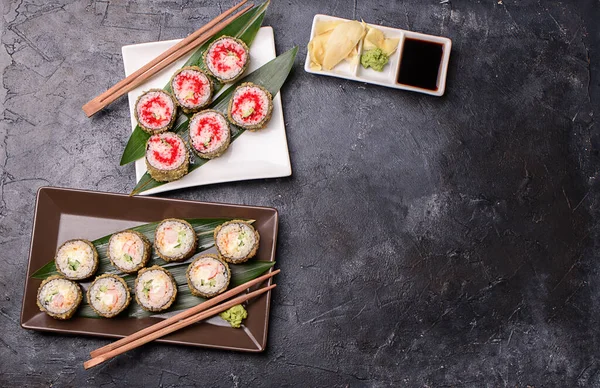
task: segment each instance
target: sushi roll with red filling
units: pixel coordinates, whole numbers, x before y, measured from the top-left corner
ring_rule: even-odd
[[[241,76],[246,69],[249,63],[250,57],[248,48],[244,42],[234,37],[224,36],[219,38],[210,44],[204,55],[204,62],[209,72],[218,80],[223,83],[229,83],[234,81]]]
[[[168,132],[151,136],[147,142],[145,159],[148,172],[153,179],[160,182],[167,182],[179,179],[188,173],[189,161],[189,155],[187,147],[184,141],[175,133]]]
[[[213,89],[212,82],[208,76],[198,67],[194,66],[190,66],[182,68],[175,73],[171,79],[170,84],[173,96],[178,106],[186,113],[196,112],[208,104],[209,104],[212,98]]]
[[[176,104],[171,95],[160,89],[150,89],[140,96],[135,103],[134,114],[139,126],[145,131],[150,134],[154,134],[164,132],[172,127],[176,118]]]
[[[206,159],[212,159],[217,157],[224,153],[229,146],[231,137],[230,133],[229,124],[223,114],[214,110],[205,110],[196,114],[190,119],[189,128],[190,144],[194,152],[200,157]]]
[[[258,85],[249,82],[242,84],[236,88],[229,103],[228,110],[228,116],[231,123],[240,127],[253,131],[261,129],[266,126],[272,115],[273,105],[272,97],[269,91]]]

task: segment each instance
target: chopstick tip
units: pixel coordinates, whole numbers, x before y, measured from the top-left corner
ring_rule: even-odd
[[[84,363],[84,369],[86,370],[98,365],[104,361],[102,358],[93,358],[85,362]]]

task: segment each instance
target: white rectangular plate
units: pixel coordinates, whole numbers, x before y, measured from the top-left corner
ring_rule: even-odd
[[[244,180],[290,176],[292,172],[286,137],[280,93],[274,97],[274,105],[272,117],[266,128],[256,132],[247,131],[234,141],[223,155],[204,164],[181,179],[144,192],[141,194],[153,194],[170,190],[216,183]],[[181,40],[166,41],[124,46],[122,52],[125,71],[127,76]],[[246,74],[250,73],[276,57],[273,29],[269,27],[261,27],[250,48],[250,63]],[[192,54],[183,57],[159,73],[142,85],[128,93],[132,132],[137,124],[133,113],[135,101],[145,91],[152,88],[163,88],[177,69],[181,68]],[[135,161],[136,173],[136,181],[139,181],[146,171],[145,159]]]
[[[384,86],[397,89],[414,91],[436,96],[440,96],[444,95],[450,53],[452,43],[449,38],[435,36],[404,30],[371,24],[366,24],[382,31],[386,38],[398,38],[399,42],[397,50],[392,54],[382,72],[378,72],[370,68],[368,69],[363,68],[359,63],[351,64],[346,61],[342,61],[331,70],[314,70],[310,68],[310,59],[308,51],[305,62],[304,70],[309,73],[321,75],[325,75]],[[410,38],[423,40],[438,43],[444,46],[440,67],[437,90],[430,90],[397,83],[402,51],[405,38]],[[327,15],[317,14],[313,19],[310,38],[311,41],[315,34],[315,26],[318,21],[331,21],[335,20],[344,21],[350,21],[346,19],[334,17]],[[359,57],[362,53],[362,40],[358,47]]]

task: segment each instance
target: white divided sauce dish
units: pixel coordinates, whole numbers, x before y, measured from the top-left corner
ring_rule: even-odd
[[[370,68],[366,69],[359,62],[353,64],[344,60],[330,70],[314,70],[310,68],[310,57],[308,51],[306,58],[304,68],[306,72],[321,75],[325,75],[379,85],[397,89],[413,91],[436,96],[442,96],[445,90],[448,66],[452,42],[449,38],[436,36],[371,24],[366,24],[382,31],[386,38],[399,38],[398,49],[389,57],[389,61],[380,73]],[[404,46],[407,39],[440,45],[442,49],[435,90],[398,82],[401,69],[401,65]],[[349,21],[351,20],[318,14],[313,19],[310,40],[314,39],[316,23],[324,21]],[[359,57],[363,54],[362,50],[363,40],[361,40],[358,49]]]

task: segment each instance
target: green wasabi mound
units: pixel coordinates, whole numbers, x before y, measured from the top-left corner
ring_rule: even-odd
[[[370,50],[369,50],[362,54],[360,60],[362,66],[366,69],[370,67],[374,70],[381,72],[386,64],[388,63],[389,57],[379,48],[375,48]]]
[[[240,328],[242,321],[247,318],[248,315],[247,312],[243,306],[238,304],[226,310],[219,314],[220,317],[225,320],[228,321],[233,328]]]

